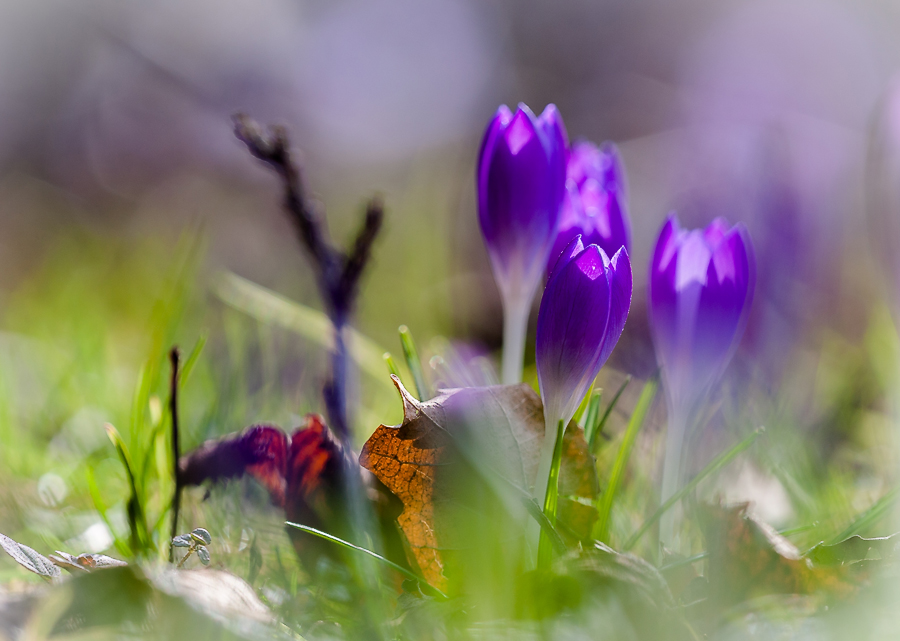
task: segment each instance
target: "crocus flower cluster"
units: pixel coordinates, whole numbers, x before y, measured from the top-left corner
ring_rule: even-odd
[[[609,256],[613,256],[622,246],[630,252],[630,226],[627,214],[627,186],[621,160],[617,149],[613,143],[607,142],[598,147],[588,141],[579,141],[573,145],[568,159],[566,173],[566,191],[562,207],[559,229],[550,256],[547,268],[548,275],[562,251],[579,233],[585,245],[597,244]]]
[[[504,341],[502,379],[507,384],[520,381],[528,312],[544,271],[550,272],[538,316],[536,360],[546,425],[545,445],[535,489],[552,523],[554,518],[560,450],[564,429],[621,335],[630,305],[632,288],[631,268],[627,253],[629,232],[624,205],[626,189],[620,160],[614,147],[608,144],[599,149],[590,143],[578,143],[570,153],[563,121],[555,107],[550,104],[538,119],[522,104],[514,114],[502,105],[486,130],[477,173],[479,219],[504,307]]]
[[[564,429],[621,335],[630,306],[633,279],[628,254],[631,233],[626,210],[627,188],[619,154],[611,142],[598,147],[583,141],[568,150],[565,128],[557,110],[551,104],[538,119],[522,104],[514,114],[503,105],[489,125],[483,142],[478,169],[479,220],[504,304],[504,332],[503,383],[519,381],[529,307],[544,269],[549,274],[539,311],[535,355],[546,426],[545,447],[536,487],[551,523],[555,514],[556,478]],[[653,337],[669,400],[669,426],[663,488],[664,500],[678,488],[682,445],[691,415],[727,366],[746,325],[756,274],[752,243],[743,224],[730,228],[724,219],[716,219],[704,230],[683,231],[673,215],[662,229],[651,261],[649,279],[649,312]]]
[[[502,379],[506,384],[520,381],[528,314],[536,291],[539,285],[558,229],[561,206],[565,189],[566,160],[568,143],[564,125],[556,107],[550,104],[538,118],[526,105],[520,105],[514,114],[505,105],[500,107],[488,127],[483,140],[477,172],[479,220],[504,307],[504,348]]]

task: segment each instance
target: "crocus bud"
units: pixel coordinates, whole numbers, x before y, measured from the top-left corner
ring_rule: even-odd
[[[565,188],[565,167],[567,152],[567,137],[562,120],[555,106],[549,105],[537,119],[527,106],[521,104],[514,114],[505,106],[501,106],[487,128],[481,148],[477,172],[478,210],[480,224],[504,306],[504,346],[503,383],[514,383],[520,379],[528,312],[544,271],[558,227],[561,205]]]
[[[559,230],[550,255],[546,271],[551,271],[557,257],[573,238],[580,234],[585,245],[596,244],[611,257],[622,247],[630,251],[630,226],[627,214],[627,188],[623,166],[617,149],[613,143],[607,142],[598,147],[585,140],[573,145],[567,162],[566,179],[566,191],[562,206]]]
[[[662,229],[651,261],[649,279],[649,314],[654,344],[672,403],[681,406],[696,402],[719,377],[730,359],[745,328],[754,290],[756,271],[753,247],[747,229],[740,223],[729,229],[728,222],[721,218],[715,220],[704,230],[681,230],[676,217],[672,214]]]
[[[611,260],[598,245],[583,246],[579,235],[572,241],[559,258],[550,276],[542,299],[537,323],[536,360],[540,390],[544,406],[545,422],[549,430],[555,428],[559,421],[567,424],[620,337],[630,307],[632,291],[632,273],[627,251],[621,247]]]

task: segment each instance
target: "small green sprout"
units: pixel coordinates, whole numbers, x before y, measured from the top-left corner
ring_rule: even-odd
[[[196,528],[189,533],[176,536],[172,540],[172,547],[188,548],[187,552],[178,563],[176,567],[181,568],[192,554],[196,552],[198,557],[203,565],[206,566],[210,564],[210,554],[207,546],[211,544],[211,536],[207,530],[203,528]]]

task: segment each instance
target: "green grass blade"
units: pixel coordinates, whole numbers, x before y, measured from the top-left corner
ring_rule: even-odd
[[[278,325],[320,345],[330,351],[334,345],[333,327],[327,315],[322,312],[295,302],[250,281],[231,273],[225,273],[215,281],[214,290],[219,299],[229,306],[262,322]],[[349,353],[359,367],[374,379],[393,389],[391,378],[384,376],[382,355],[386,350],[373,341],[349,327],[346,334]]]
[[[709,557],[709,552],[704,551],[689,557],[678,560],[663,566],[660,568],[660,572],[664,572],[691,564]]]
[[[130,441],[134,446],[139,443],[144,431],[145,418],[151,394],[152,380],[152,362],[149,360],[144,362],[140,370],[138,380],[133,397],[130,427]],[[129,460],[129,469],[136,472],[134,468]],[[115,441],[112,442],[116,445]]]
[[[447,598],[445,594],[430,584],[422,577],[408,570],[373,551],[351,543],[338,537],[308,526],[288,521],[285,521],[286,525],[297,529],[331,542],[342,547],[363,553],[378,560],[409,578],[430,587],[443,597]]]
[[[405,325],[401,325],[398,329],[401,344],[405,360],[413,378],[417,393],[418,400],[423,401],[428,400],[431,396],[428,389],[420,359],[417,349],[409,328]]]
[[[402,381],[400,373],[395,361],[393,360],[392,355],[388,352],[384,352],[383,359],[387,367],[390,374],[395,376]]]
[[[119,553],[127,558],[131,557],[132,553],[126,541],[120,538],[113,527],[112,523],[109,519],[107,512],[108,508],[102,498],[92,466],[87,466],[86,471],[86,478],[89,492],[95,508],[112,536],[114,540],[114,544]]]
[[[130,455],[127,447],[118,431],[112,424],[106,424],[105,429],[108,437],[112,443],[125,469],[132,492],[137,492],[136,481]]]
[[[648,412],[655,397],[659,385],[657,379],[650,379],[645,385],[637,404],[631,416],[611,472],[607,486],[601,496],[598,510],[599,514],[597,524],[598,539],[602,542],[608,542],[609,534],[610,517],[614,500],[623,477],[637,436],[643,426]]]
[[[594,387],[594,383],[592,383],[586,394],[584,396],[571,420],[577,424],[581,424],[581,420],[588,408],[593,397]]]
[[[110,424],[106,424],[105,429],[110,440],[113,444],[125,469],[130,484],[131,494],[128,504],[128,511],[129,524],[132,534],[132,542],[131,546],[135,554],[146,550],[150,544],[147,528],[143,498],[139,492],[129,451],[116,428]]]
[[[602,397],[602,389],[592,391],[585,411],[583,425],[585,433],[585,437],[589,445],[589,449],[593,452],[593,444],[597,434],[597,428],[599,424],[600,408]]]
[[[150,434],[145,447],[141,463],[138,487],[147,488],[150,486],[150,470],[156,471],[160,479],[158,466],[151,465],[151,462],[156,463],[157,459],[156,442],[162,433],[163,428],[167,421],[163,420],[150,430]]]
[[[633,378],[629,375],[625,379],[622,384],[613,397],[599,421],[597,425],[592,430],[593,441],[590,441],[591,451],[593,451],[593,447],[597,436],[602,433],[611,414],[618,402],[622,394]]]
[[[197,362],[207,342],[208,335],[205,331],[198,339],[185,361],[179,373],[179,387],[183,386],[189,377]]]
[[[628,540],[623,547],[623,551],[629,551],[652,526],[660,519],[663,514],[685,496],[696,488],[702,480],[722,469],[741,453],[751,446],[765,430],[760,427],[730,449],[720,454],[711,461],[689,482],[681,489],[675,493],[662,505],[642,525]]]
[[[869,508],[858,516],[848,527],[828,541],[827,545],[834,545],[866,529],[886,516],[900,496],[900,488],[894,488],[888,492],[877,501]]]
[[[815,522],[803,525],[785,529],[777,532],[783,536],[788,537],[801,533],[815,529],[819,526],[819,522],[815,520]]]

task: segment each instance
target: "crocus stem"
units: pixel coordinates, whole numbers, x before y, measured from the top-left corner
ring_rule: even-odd
[[[547,482],[543,508],[544,513],[551,525],[555,527],[558,502],[559,478],[561,463],[563,438],[565,425],[560,419],[557,427],[550,469]],[[552,559],[552,544],[543,529],[540,536],[538,555],[538,569],[547,569]]]
[[[687,413],[681,408],[676,407],[670,403],[662,484],[660,498],[660,504],[664,503],[678,490],[681,483],[681,470],[683,443],[685,438],[687,425]],[[660,521],[660,531],[659,535],[660,543],[668,547],[675,547],[675,537],[676,510],[672,509],[663,514]]]
[[[509,385],[521,382],[522,378],[525,345],[529,315],[532,297],[520,297],[516,300],[504,300],[504,323],[501,379],[503,384]],[[508,299],[513,297],[508,295]]]

